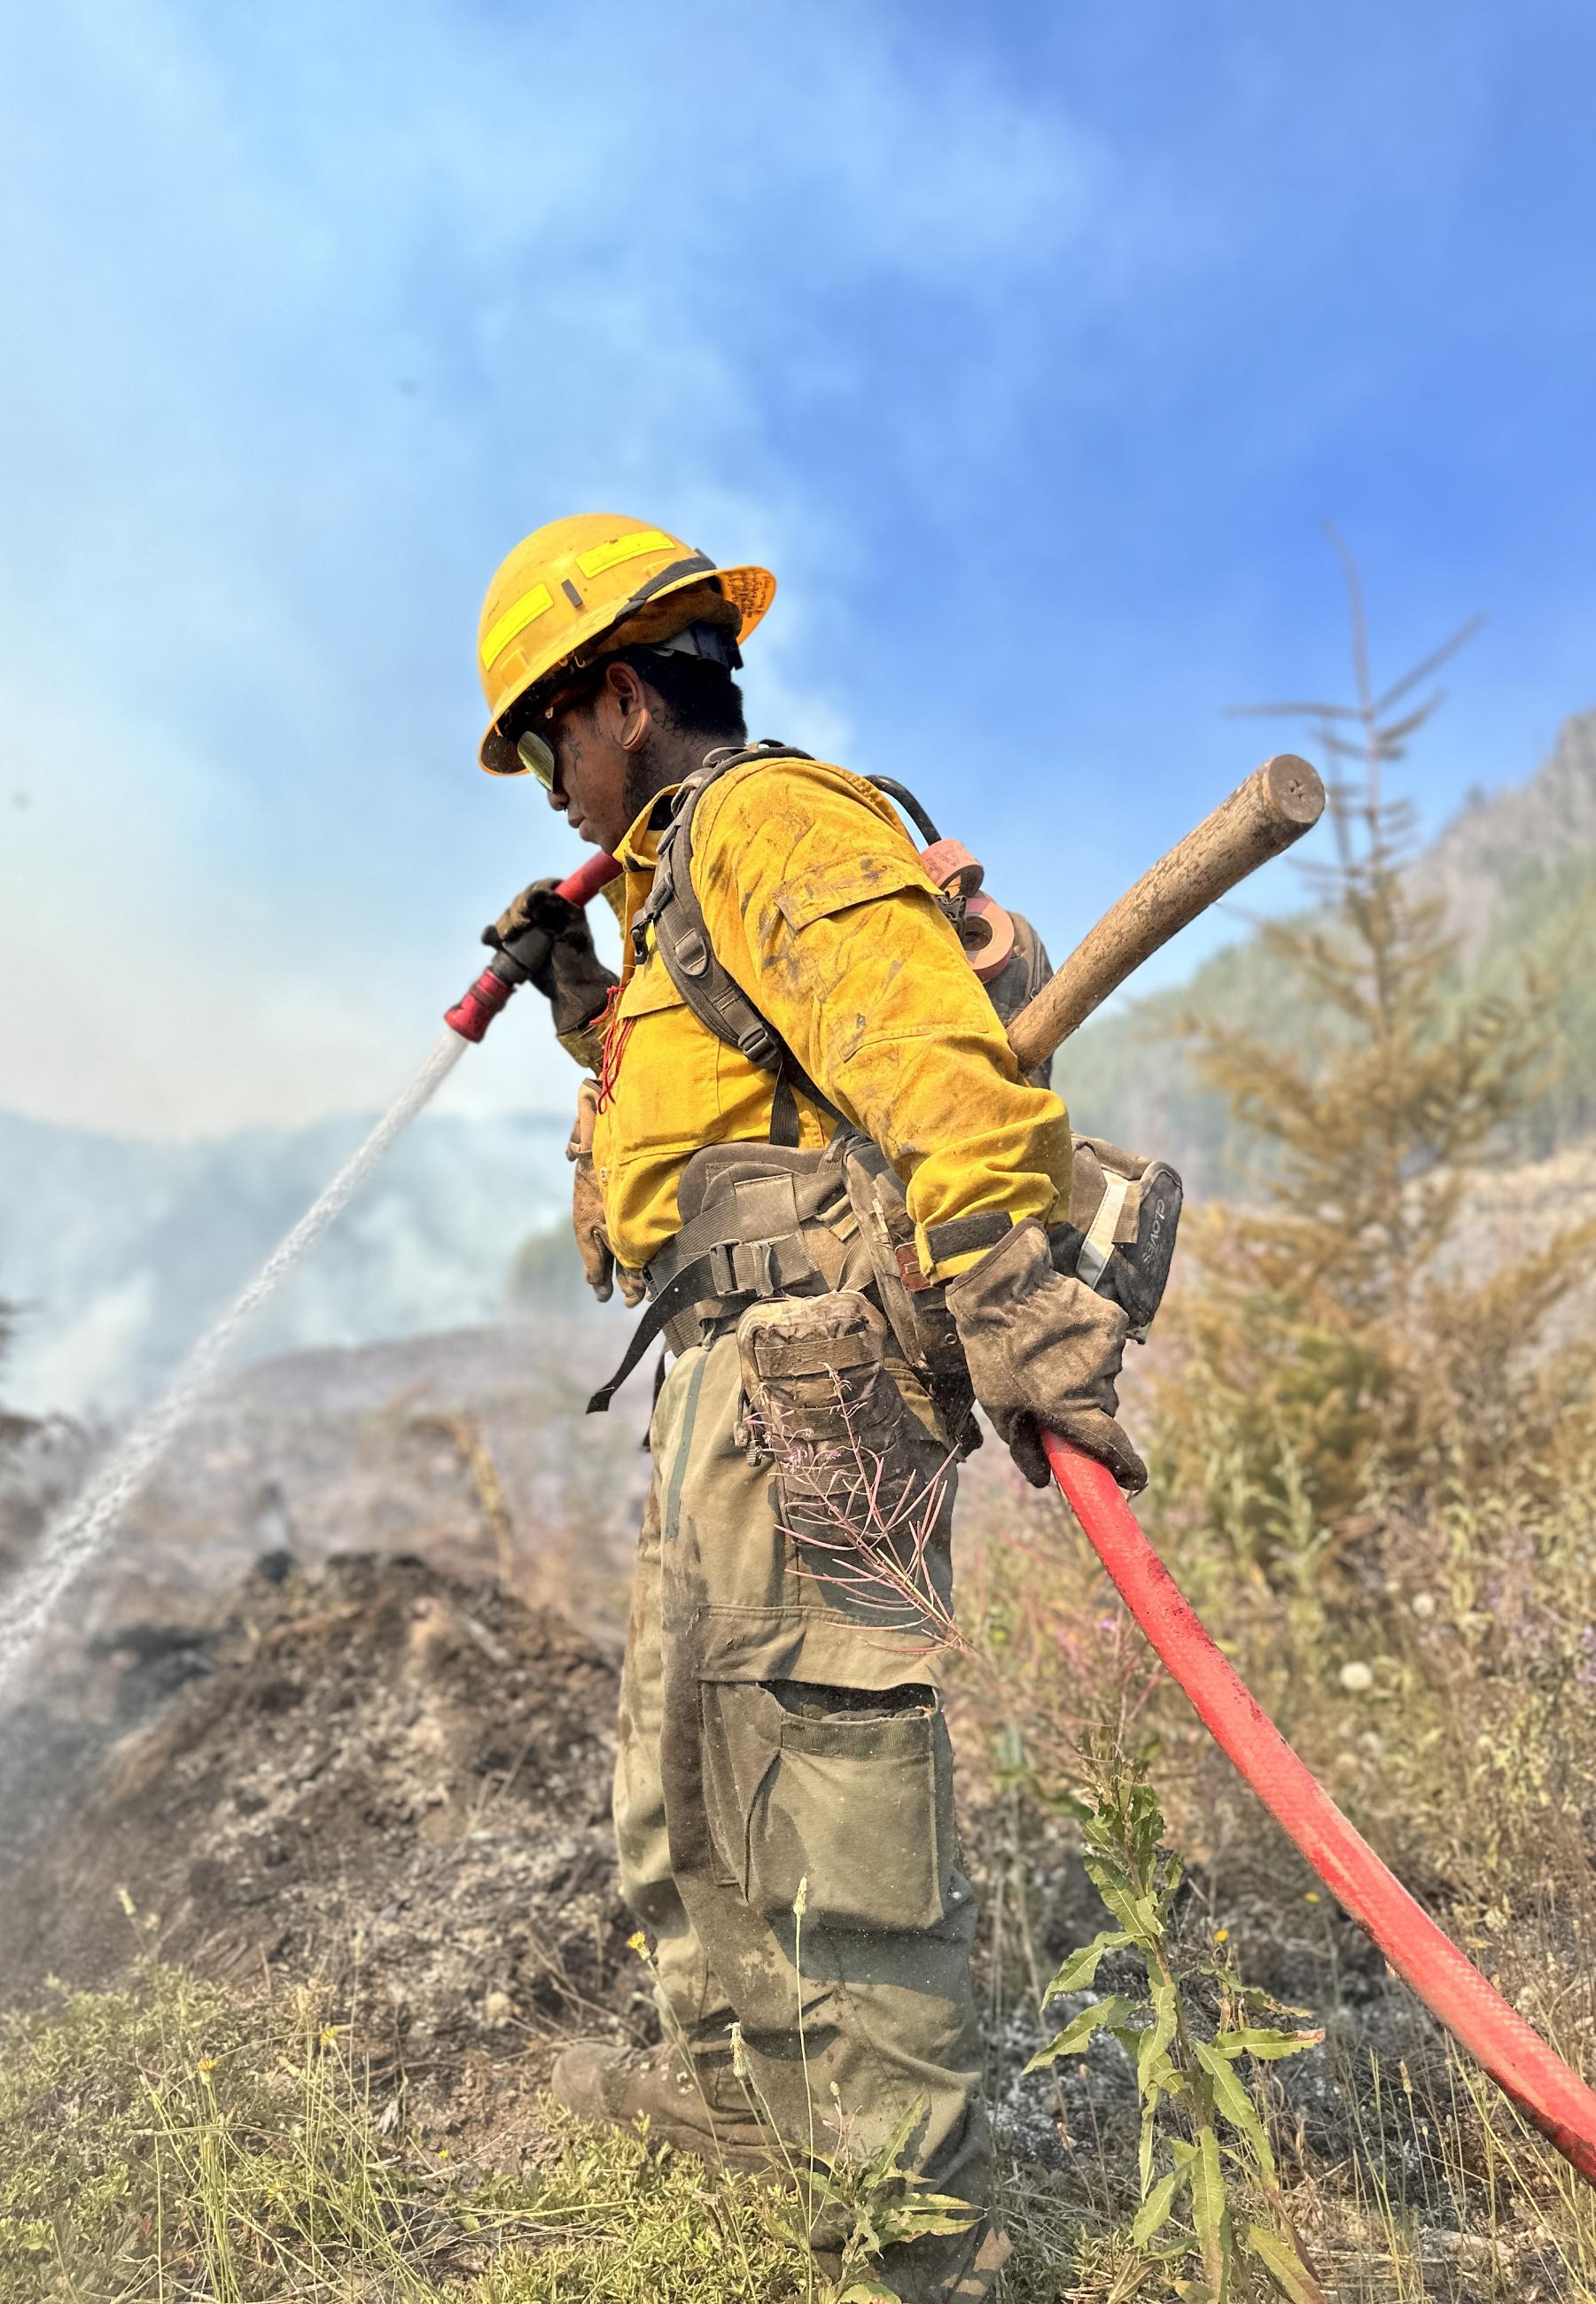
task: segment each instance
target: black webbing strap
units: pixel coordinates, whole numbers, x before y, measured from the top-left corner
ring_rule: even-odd
[[[707,1251],[678,1270],[643,1311],[623,1359],[614,1374],[589,1400],[586,1414],[607,1413],[614,1396],[629,1377],[654,1340],[676,1316],[709,1294],[711,1252]]]
[[[717,1204],[696,1217],[661,1249],[648,1269],[660,1281],[614,1375],[590,1399],[586,1413],[604,1413],[654,1340],[680,1314],[709,1301],[726,1306],[782,1293],[795,1283],[813,1279],[818,1269],[799,1230],[789,1229],[751,1241],[735,1228],[735,1207]],[[791,1209],[791,1180],[785,1176],[760,1180],[742,1195],[745,1210],[763,1185],[783,1187]]]
[[[801,1126],[795,1094],[790,1076],[787,1063],[785,1060],[778,1063],[773,1091],[768,1133],[768,1142],[777,1148],[797,1149],[801,1141]]]
[[[779,1148],[797,1148],[801,1142],[801,1126],[797,1103],[799,1094],[843,1129],[852,1125],[836,1105],[818,1087],[789,1050],[782,1044],[773,1094],[768,1141]]]
[[[989,1249],[1006,1237],[1014,1225],[1014,1218],[1006,1212],[984,1211],[926,1228],[926,1244],[933,1264],[939,1264],[950,1258]]]

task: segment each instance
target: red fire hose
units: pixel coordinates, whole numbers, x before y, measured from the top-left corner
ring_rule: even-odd
[[[1396,1971],[1589,2182],[1596,2183],[1596,2096],[1488,1982],[1411,1896],[1344,1816],[1258,1705],[1210,1636],[1150,1543],[1107,1468],[1049,1433],[1043,1442],[1056,1479],[1103,1565],[1160,1658],[1224,1751],[1327,1885]]]

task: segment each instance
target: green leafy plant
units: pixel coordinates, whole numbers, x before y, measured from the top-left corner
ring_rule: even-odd
[[[1108,1993],[1088,2003],[1031,2062],[1032,2071],[1084,2053],[1099,2032],[1115,2039],[1134,2068],[1141,2110],[1141,2205],[1129,2233],[1133,2248],[1170,2270],[1176,2293],[1194,2304],[1226,2304],[1256,2266],[1292,2304],[1324,2304],[1323,2294],[1287,2214],[1265,2120],[1243,2070],[1249,2060],[1271,2063],[1318,2046],[1322,2031],[1278,2028],[1258,2019],[1295,2013],[1243,1982],[1218,1946],[1195,1960],[1178,1952],[1170,1918],[1184,1869],[1179,1858],[1163,1850],[1164,1816],[1142,1768],[1103,1739],[1084,1750],[1089,1792],[1079,1811],[1086,1869],[1116,1924],[1067,1958],[1045,1989],[1042,2001],[1091,1989],[1106,1957],[1129,1953],[1142,1970],[1142,1990]]]
[[[822,2222],[844,2232],[836,2274],[825,2291],[828,2304],[896,2304],[898,2290],[884,2283],[872,2269],[887,2249],[934,2236],[964,2234],[977,2216],[968,2202],[930,2190],[929,2180],[905,2164],[913,2136],[924,2116],[924,2103],[912,2106],[872,2156],[858,2164],[819,2160],[806,2187],[813,2224]]]

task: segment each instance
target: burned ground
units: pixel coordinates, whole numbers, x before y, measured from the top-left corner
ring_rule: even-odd
[[[233,1589],[159,1616],[121,1616],[93,1637],[74,1685],[92,1693],[95,1722],[72,1719],[72,1680],[58,1656],[52,1701],[13,1715],[7,1743],[16,1755],[33,1736],[37,1766],[13,1771],[10,1843],[23,1854],[4,1898],[4,1998],[27,2003],[55,1973],[83,1986],[109,1983],[142,1948],[202,1975],[263,1989],[316,1978],[353,2023],[379,2088],[403,2085],[409,2114],[462,2154],[497,2164],[519,2153],[557,2044],[574,2032],[648,2033],[648,1981],[617,1895],[608,1803],[617,1674],[614,1646],[506,1593],[490,1578],[453,1576],[410,1554],[338,1555],[308,1565],[269,1553]],[[1040,2041],[1034,1986],[1103,1919],[1066,1821],[1013,1809],[978,1766],[965,1776],[968,1854],[987,1908],[979,1965],[990,2073],[1002,2134],[1029,2163],[1064,2174],[1082,2139],[1132,2171],[1138,2131],[1134,2085],[1112,2058],[1074,2059],[1043,2080],[1022,2071]],[[1221,1912],[1261,1956],[1253,1979],[1339,2025],[1349,2050],[1362,2038],[1422,2063],[1425,2029],[1357,1931],[1329,1910],[1285,1936],[1265,1885],[1233,1877]],[[1335,2143],[1335,2086],[1307,2066],[1286,2076],[1298,2111],[1325,2148]],[[1198,1936],[1222,1915],[1201,1869],[1185,1894]]]
[[[608,1339],[584,1330],[550,1358],[530,1351],[524,1332],[504,1330],[293,1358],[246,1371],[206,1404],[107,1553],[73,1592],[0,1718],[0,2000],[26,2004],[53,1973],[85,1987],[106,1982],[143,1946],[198,1972],[260,1987],[316,1977],[355,2020],[378,2079],[402,2075],[411,2112],[444,2133],[509,2143],[563,2034],[633,2023],[647,1984],[617,1899],[608,1815],[616,1681],[615,1608],[647,1465],[636,1444],[644,1401],[608,1428],[581,1426],[580,1406]],[[20,1559],[91,1456],[90,1436],[64,1432],[13,1465],[0,1519]]]
[[[555,1615],[445,1576],[415,1559],[351,1556],[304,1572],[272,1559],[182,1640],[194,1677],[111,1747],[72,1814],[45,1831],[5,1894],[6,1996],[31,1999],[51,1972],[92,1986],[115,1976],[141,1940],[191,1970],[236,1982],[318,1978],[353,2018],[380,2075],[403,2071],[414,2112],[444,2134],[514,2127],[514,2105],[546,2077],[551,2042],[573,2029],[625,2030],[646,1983],[615,1887],[608,1792],[615,1675],[613,1660]],[[139,1676],[155,1643],[147,1632],[125,1643],[126,1669]]]

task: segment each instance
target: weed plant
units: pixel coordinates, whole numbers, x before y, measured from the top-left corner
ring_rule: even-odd
[[[1087,1872],[1116,1924],[1068,1956],[1044,1990],[1044,2005],[1065,1995],[1091,1992],[1106,1955],[1129,1952],[1142,1969],[1141,1990],[1093,1995],[1030,2061],[1028,2072],[1085,2053],[1095,2035],[1105,2031],[1133,2066],[1140,2112],[1140,2202],[1128,2238],[1147,2262],[1178,2274],[1178,2291],[1196,2304],[1217,2304],[1246,2280],[1244,2255],[1295,2304],[1325,2304],[1281,2191],[1264,2110],[1243,2075],[1249,2063],[1292,2057],[1320,2045],[1323,2031],[1260,2022],[1261,2016],[1301,2015],[1244,1982],[1220,1946],[1204,1959],[1181,1959],[1170,1918],[1184,1866],[1161,1846],[1165,1823],[1151,1788],[1111,1741],[1105,1738],[1082,1754],[1090,1800],[1078,1806]],[[1238,2199],[1261,2203],[1237,2236],[1235,2211]]]

